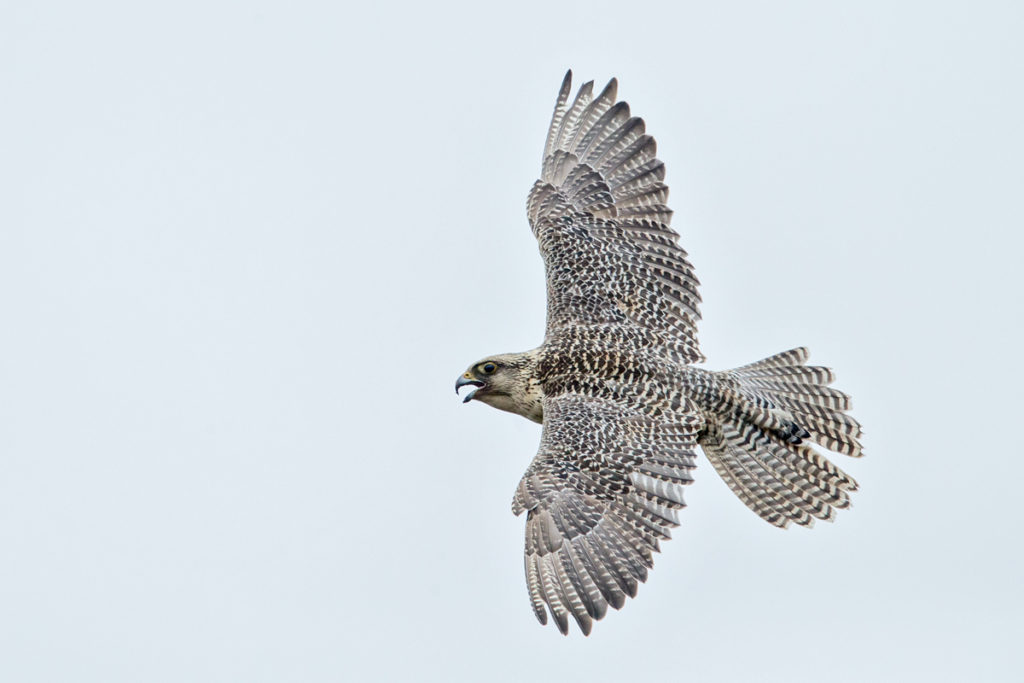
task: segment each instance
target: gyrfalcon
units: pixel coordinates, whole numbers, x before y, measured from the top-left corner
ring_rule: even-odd
[[[617,84],[614,78],[595,98],[592,81],[584,84],[570,102],[571,71],[561,85],[545,145],[541,177],[528,194],[527,213],[547,271],[547,322],[543,344],[530,351],[489,356],[471,365],[456,382],[456,389],[472,386],[464,401],[476,400],[544,424],[539,449],[516,490],[512,507],[516,516],[526,512],[525,574],[534,612],[543,624],[549,610],[560,631],[567,634],[570,615],[586,635],[610,607],[621,608],[652,568],[652,554],[678,523],[677,512],[684,506],[683,487],[691,482],[698,445],[734,493],[753,511],[775,526],[812,525],[815,519],[832,520],[837,509],[848,508],[857,483],[809,444],[854,457],[861,455],[861,425],[847,414],[851,398],[828,385],[835,379],[830,369],[805,365],[809,352],[800,347],[733,370],[715,372],[694,366],[705,361],[697,343],[698,281],[670,223],[664,164],[656,158],[656,143],[625,102],[616,101]]]

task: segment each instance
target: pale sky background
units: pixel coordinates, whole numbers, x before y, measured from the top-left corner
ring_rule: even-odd
[[[336,2],[2,3],[0,16],[0,680],[12,682],[417,681],[1021,681],[1024,598],[1021,498],[1024,164],[1024,10],[1018,2],[807,2],[404,4],[352,7]],[[620,78],[620,92],[658,140],[678,229],[703,284],[702,344],[712,369],[739,365],[797,345],[809,345],[813,361],[833,367],[866,430],[864,460],[840,462],[863,487],[835,524],[779,532],[745,509],[702,458],[682,521],[637,599],[596,625],[590,639],[536,624],[522,577],[523,520],[510,514],[512,492],[537,447],[538,425],[455,397],[452,383],[468,364],[489,353],[529,349],[541,341],[544,313],[542,266],[523,211],[558,86],[568,66],[582,80]]]

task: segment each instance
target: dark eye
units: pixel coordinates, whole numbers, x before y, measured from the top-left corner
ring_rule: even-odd
[[[497,368],[496,364],[491,362],[486,362],[481,367],[482,371],[486,374],[491,374],[495,372]]]

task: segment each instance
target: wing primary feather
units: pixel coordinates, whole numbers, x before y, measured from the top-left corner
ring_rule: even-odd
[[[542,625],[546,625],[548,620],[543,596],[537,555],[530,553],[525,556],[525,567],[526,571],[528,588],[531,602],[535,616]]]
[[[571,91],[572,75],[572,70],[568,69],[564,77],[560,88],[549,129],[542,160],[546,159],[554,150],[554,144],[564,118],[566,110],[565,106]]]
[[[617,81],[613,77],[597,97],[593,99],[584,111],[580,118],[580,122],[571,140],[565,144],[565,149],[571,153],[575,153],[580,136],[591,130],[593,126],[608,109],[614,105],[617,91]]]
[[[570,105],[566,114],[561,121],[558,134],[553,144],[553,150],[565,149],[564,145],[567,137],[575,134],[575,130],[578,124],[583,111],[589,104],[591,100],[593,87],[593,81],[588,81],[581,86],[572,104]]]
[[[541,583],[546,602],[560,632],[564,635],[568,635],[568,610],[566,606],[567,602],[554,568],[554,559],[552,553],[539,558]]]

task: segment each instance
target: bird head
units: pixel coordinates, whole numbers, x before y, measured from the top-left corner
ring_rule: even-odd
[[[471,365],[458,379],[455,385],[457,395],[463,387],[468,386],[474,387],[463,398],[464,404],[474,399],[489,402],[487,397],[492,397],[509,394],[510,386],[510,367],[496,357],[488,357]]]
[[[532,353],[506,354],[488,357],[473,364],[458,378],[455,384],[456,394],[465,386],[473,387],[463,398],[464,404],[475,399],[496,408],[523,415],[536,421],[541,420],[540,393],[539,387],[532,377],[535,359]]]

